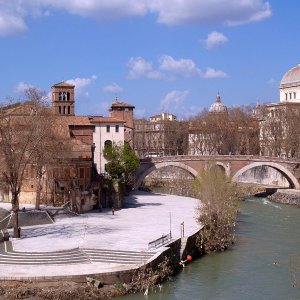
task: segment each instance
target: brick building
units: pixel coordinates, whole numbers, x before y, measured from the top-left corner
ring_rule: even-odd
[[[132,140],[133,114],[134,106],[122,102],[114,101],[110,110],[110,117],[96,116],[75,116],[75,86],[65,82],[61,82],[52,86],[52,103],[51,108],[55,130],[63,139],[67,140],[71,148],[66,157],[63,153],[57,153],[60,162],[54,165],[50,164],[46,166],[46,171],[42,178],[41,191],[42,202],[52,204],[61,204],[69,201],[78,203],[72,203],[72,205],[77,205],[77,211],[87,210],[101,203],[102,207],[110,207],[114,205],[108,195],[106,182],[105,165],[106,161],[103,155],[103,150],[106,142],[110,143],[123,144],[128,134],[128,141]],[[24,180],[20,197],[20,203],[35,203],[36,192],[35,173],[35,169],[34,165],[29,165],[25,173]],[[0,201],[8,201],[10,197],[9,189],[2,183],[0,186]],[[28,101],[26,105],[31,105]]]

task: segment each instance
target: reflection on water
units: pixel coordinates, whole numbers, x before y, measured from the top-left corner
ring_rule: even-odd
[[[300,208],[273,203],[266,199],[252,198],[242,202],[238,221],[237,236],[237,241],[234,247],[226,252],[204,256],[188,266],[170,282],[163,285],[162,292],[153,293],[149,292],[148,296],[141,295],[131,295],[121,298],[125,300],[135,300],[139,299],[156,300],[161,299],[165,300],[208,299],[232,300],[237,299],[300,299],[300,289],[292,288],[291,277],[290,259],[296,254],[300,254]]]

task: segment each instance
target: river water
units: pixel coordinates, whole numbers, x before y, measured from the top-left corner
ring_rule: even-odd
[[[293,206],[276,204],[262,198],[251,198],[241,203],[241,209],[238,220],[236,243],[232,249],[221,253],[203,256],[187,266],[170,282],[164,283],[161,292],[149,292],[148,296],[140,295],[129,295],[121,299],[126,300],[136,300],[141,299],[154,300],[217,299],[221,300],[248,299],[300,299],[300,286],[298,288],[293,287],[291,277],[294,273],[295,256],[299,258],[299,267],[296,276],[300,281],[300,209]]]

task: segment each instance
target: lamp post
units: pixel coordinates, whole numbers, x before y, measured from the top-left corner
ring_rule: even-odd
[[[172,238],[171,227],[171,212],[169,212],[169,219],[170,225],[169,223],[170,227],[170,240]]]
[[[181,224],[181,237],[184,237],[184,220]]]

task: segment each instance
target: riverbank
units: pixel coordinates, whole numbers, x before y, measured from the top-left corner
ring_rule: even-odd
[[[273,194],[268,196],[269,199],[273,202],[277,202],[277,203],[293,205],[300,207],[300,190],[290,189],[279,189]]]
[[[45,300],[43,299],[52,300],[68,300],[81,299],[100,300],[109,299],[120,296],[125,295],[125,290],[116,285],[106,285],[99,289],[93,286],[89,286],[85,283],[81,283],[70,281],[45,281],[41,282],[33,281],[0,281],[0,296],[1,300],[24,299]]]
[[[249,197],[240,203],[240,210],[236,230],[236,242],[230,250],[209,255],[205,255],[187,266],[170,281],[163,284],[162,290],[147,294],[147,300],[199,299],[200,300],[210,299],[239,300],[242,296],[243,300],[264,299],[280,300],[285,299],[300,299],[300,259],[300,242],[299,238],[300,216],[300,210],[291,205],[283,205],[271,202],[264,198]],[[124,300],[140,300],[146,297],[140,295],[128,295],[120,299]],[[298,287],[293,279],[294,275],[298,282]]]

